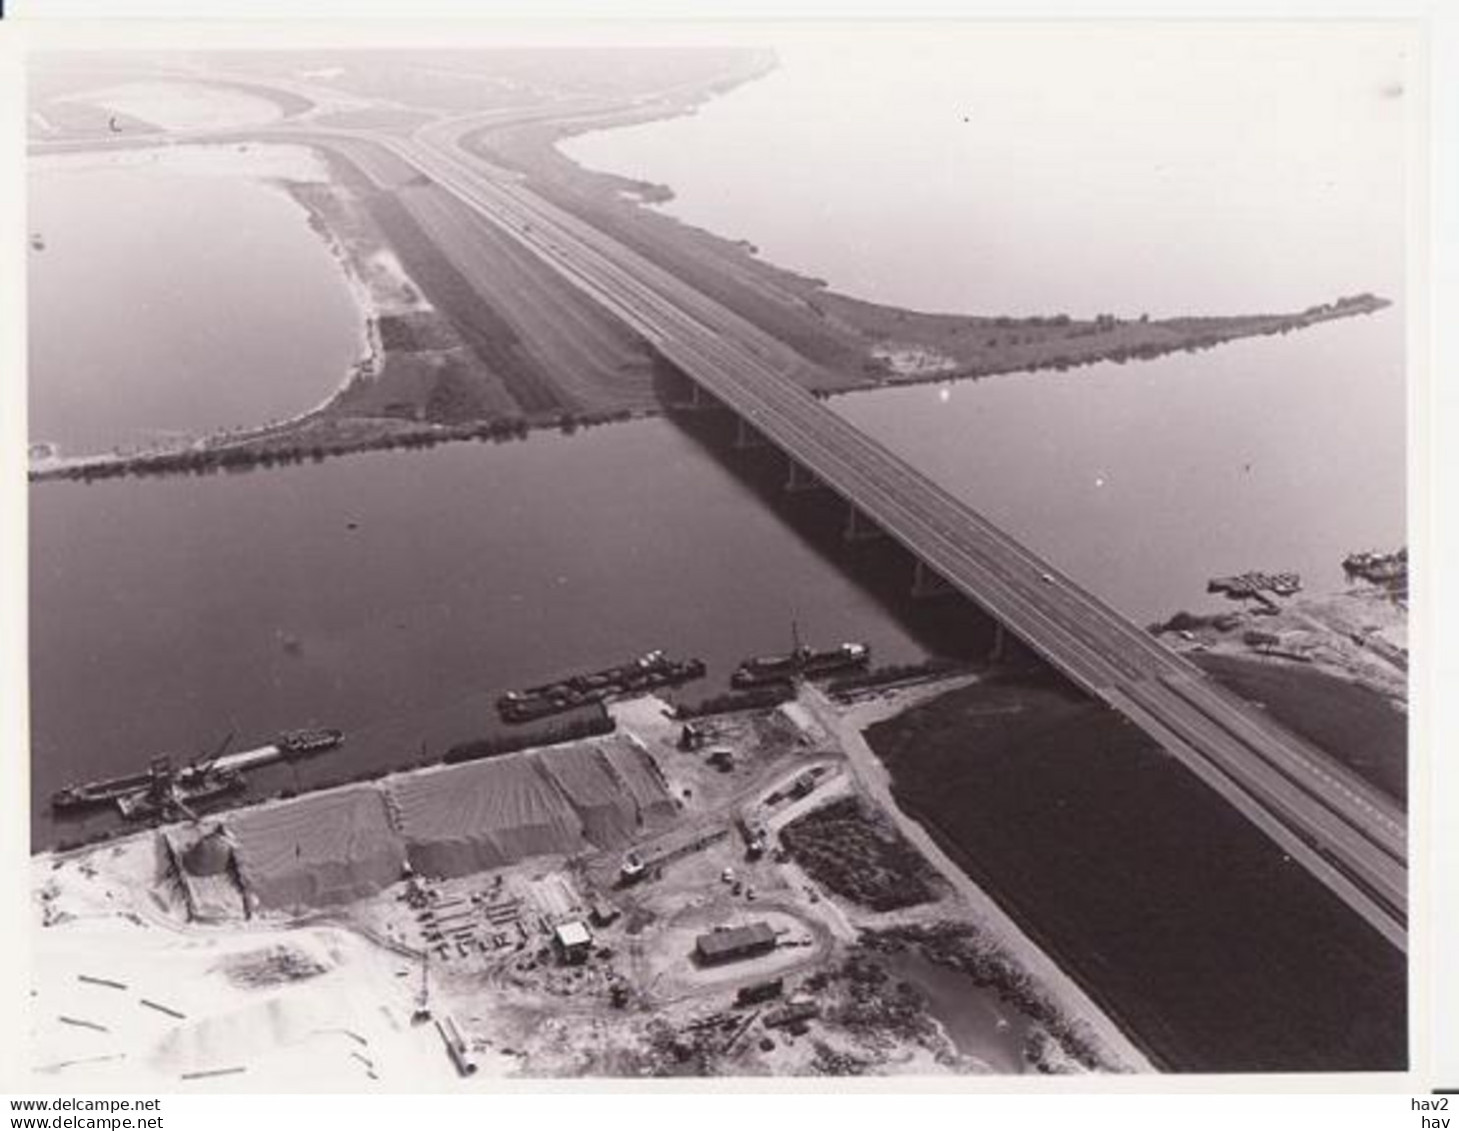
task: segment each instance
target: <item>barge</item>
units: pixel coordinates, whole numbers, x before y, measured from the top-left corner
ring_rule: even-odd
[[[869,664],[871,654],[869,644],[852,642],[843,644],[833,649],[819,651],[799,644],[785,655],[754,657],[743,662],[731,675],[731,685],[738,689],[752,688],[827,676],[853,670],[865,669]]]
[[[683,661],[670,660],[661,650],[654,650],[628,663],[590,673],[572,676],[559,681],[504,694],[497,699],[496,706],[501,718],[507,723],[521,723],[587,706],[591,706],[619,696],[642,693],[662,686],[674,686],[702,678],[707,670],[704,662],[696,658]]]
[[[341,730],[330,728],[310,728],[285,732],[275,739],[274,744],[286,758],[291,758],[315,754],[338,747],[343,741],[344,736]]]
[[[260,750],[208,759],[176,768],[166,755],[154,758],[146,771],[66,787],[52,794],[51,811],[60,814],[76,814],[115,807],[131,820],[163,809],[169,803],[158,798],[170,798],[186,804],[205,803],[221,796],[242,791],[247,786],[242,770],[282,758],[290,760],[331,750],[343,743],[343,732],[328,727],[286,731]]]

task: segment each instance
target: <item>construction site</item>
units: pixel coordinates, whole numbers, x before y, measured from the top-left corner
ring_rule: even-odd
[[[72,1088],[148,1080],[173,1088],[277,1087],[467,1086],[473,1077],[918,1074],[1141,1069],[1140,1053],[964,878],[907,838],[926,835],[890,810],[867,749],[847,750],[864,724],[957,680],[835,701],[811,686],[780,707],[682,721],[653,696],[613,704],[615,734],[453,766],[438,766],[170,825],[95,848],[34,857],[38,958],[34,1003],[35,1072]],[[1000,975],[972,977],[925,944],[934,935],[983,956]]]

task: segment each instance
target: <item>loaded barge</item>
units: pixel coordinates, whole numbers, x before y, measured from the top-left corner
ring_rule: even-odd
[[[654,650],[629,663],[518,691],[507,692],[497,699],[496,707],[504,722],[521,723],[586,706],[602,703],[614,697],[645,692],[662,686],[674,686],[702,678],[707,670],[704,662],[696,658],[683,661],[670,660],[661,650]]]
[[[797,643],[790,653],[784,655],[755,657],[744,661],[731,675],[731,685],[736,688],[752,688],[826,676],[867,667],[870,661],[870,647],[864,643],[844,643],[834,649],[818,651]]]
[[[218,756],[176,768],[168,756],[154,757],[146,771],[63,788],[52,795],[50,808],[58,814],[80,813],[114,807],[127,819],[138,819],[159,814],[170,807],[203,804],[246,789],[244,770],[280,760],[291,760],[338,747],[345,736],[338,730],[321,728],[284,732],[270,745],[224,757]]]

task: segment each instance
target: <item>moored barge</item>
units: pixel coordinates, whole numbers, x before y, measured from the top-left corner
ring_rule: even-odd
[[[817,678],[867,667],[870,662],[870,647],[866,643],[842,643],[838,648],[819,651],[799,644],[785,655],[755,657],[744,661],[731,675],[731,685],[736,688],[751,688],[803,679]]]
[[[661,650],[654,650],[628,663],[590,673],[568,677],[559,681],[504,694],[497,699],[496,706],[502,719],[510,723],[521,723],[586,706],[599,704],[613,697],[642,693],[659,687],[679,685],[703,677],[706,671],[705,662],[696,658],[682,661],[670,660]]]

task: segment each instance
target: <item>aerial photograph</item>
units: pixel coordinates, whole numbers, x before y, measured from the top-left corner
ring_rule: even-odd
[[[1409,191],[1421,94],[1408,30],[1378,23],[836,24],[515,37],[480,25],[431,43],[36,48],[25,55],[29,794],[29,1082],[37,1092],[453,1091],[518,1080],[1066,1076],[1404,1073],[1410,1068],[1408,494]]]

